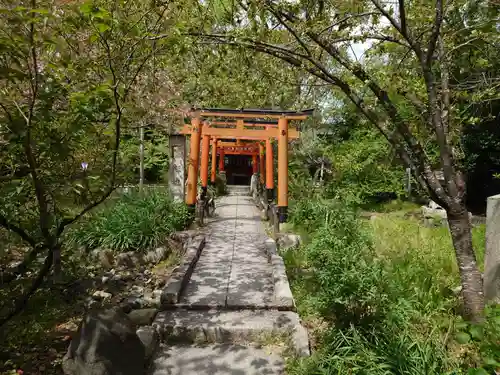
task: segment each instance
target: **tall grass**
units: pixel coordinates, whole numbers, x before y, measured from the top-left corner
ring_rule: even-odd
[[[100,247],[118,251],[131,250],[146,250],[162,244],[169,235],[175,231],[184,229],[189,223],[190,216],[186,207],[183,202],[174,202],[168,193],[157,190],[153,190],[142,193],[136,192],[126,193],[118,197],[105,207],[91,214],[79,225],[69,230],[68,237],[69,243],[85,247],[90,249]]]
[[[309,201],[296,202],[292,212],[292,222],[308,231],[310,240],[303,246],[283,254],[299,311],[312,332],[316,350],[310,359],[292,361],[287,372],[291,375],[318,374],[475,374],[493,373],[497,365],[500,369],[500,337],[494,333],[500,331],[499,310],[491,309],[485,326],[470,326],[460,319],[460,299],[455,288],[460,285],[453,249],[447,228],[425,228],[415,219],[405,219],[400,215],[383,214],[370,221],[359,221],[351,210],[334,201]],[[480,260],[484,251],[484,227],[474,228],[474,243]]]

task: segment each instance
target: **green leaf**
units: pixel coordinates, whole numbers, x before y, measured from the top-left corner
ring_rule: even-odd
[[[485,357],[484,360],[485,365],[490,366],[500,367],[500,361],[499,363],[496,359],[489,357]]]
[[[476,340],[481,340],[483,337],[483,327],[479,326],[475,325],[477,326],[471,326],[469,330],[471,337]]]
[[[80,6],[80,11],[85,14],[87,15],[92,13],[93,9],[93,6],[91,2],[86,2]]]
[[[455,328],[458,330],[466,330],[468,326],[467,322],[463,321],[459,321],[455,323]]]
[[[456,341],[461,344],[466,344],[471,340],[471,336],[468,333],[464,332],[458,332],[456,335]]]
[[[467,375],[489,375],[489,374],[485,369],[481,368],[472,368],[468,370]]]
[[[99,31],[100,32],[102,33],[110,29],[110,26],[106,24],[102,23],[97,24],[97,27]]]
[[[36,13],[40,14],[45,15],[49,14],[49,11],[46,9],[31,9],[33,10],[28,11],[32,13]]]

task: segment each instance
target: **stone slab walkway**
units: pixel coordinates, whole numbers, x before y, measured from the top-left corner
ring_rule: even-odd
[[[200,345],[164,347],[160,355],[155,358],[152,364],[152,370],[155,375],[269,375],[277,375],[284,374],[284,365],[283,361],[279,356],[271,354],[263,350],[240,345],[220,344],[215,344],[211,345]]]
[[[292,311],[278,311],[272,264],[268,260],[265,245],[266,236],[259,212],[248,192],[248,188],[232,188],[229,195],[216,200],[216,215],[203,230],[206,236],[206,242],[177,307],[160,311],[152,324],[165,342],[153,358],[149,375],[249,375],[284,374],[284,362],[278,353],[259,347],[261,337],[289,337],[296,349],[304,336],[306,349],[308,350],[307,332],[303,336],[298,315]]]
[[[181,303],[197,307],[218,308],[222,307],[235,308],[264,308],[271,305],[274,300],[274,286],[272,276],[272,267],[267,258],[264,247],[265,235],[258,210],[250,197],[233,193],[218,200],[216,206],[216,217],[209,222],[209,235],[204,249],[182,298]]]

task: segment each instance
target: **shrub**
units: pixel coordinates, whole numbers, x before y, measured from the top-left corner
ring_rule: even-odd
[[[299,250],[302,254],[293,253],[285,257],[288,267],[292,266],[294,260],[292,256],[300,256],[302,266],[308,270],[307,277],[303,279],[307,292],[314,296],[315,309],[326,319],[332,321],[339,327],[347,327],[353,324],[362,325],[377,318],[383,309],[383,303],[386,299],[381,282],[383,280],[382,269],[375,259],[371,246],[370,240],[362,228],[361,224],[351,211],[334,202],[329,204],[318,201],[300,202],[295,208],[293,216],[295,221],[305,220],[305,226],[317,229],[311,242]],[[298,265],[293,266],[296,270]]]
[[[187,208],[183,202],[174,202],[170,195],[161,191],[154,190],[142,193],[133,192],[122,195],[102,209],[88,216],[86,220],[78,226],[71,229],[68,234],[69,242],[74,244],[91,248],[103,247],[118,251],[131,250],[145,250],[159,245],[174,231],[184,229],[189,224],[190,218]]]
[[[430,374],[465,375],[494,373],[500,366],[500,309],[488,308],[488,316],[483,325],[473,326],[463,323],[458,313],[459,297],[451,291],[460,285],[452,244],[446,228],[424,228],[416,219],[404,219],[401,213],[379,215],[374,220],[359,222],[351,210],[335,202],[307,200],[295,203],[292,218],[297,226],[303,220],[312,236],[310,243],[284,254],[287,270],[299,311],[308,323],[313,325],[319,316],[328,323],[327,327],[322,323],[318,337],[312,339],[319,344],[311,358],[291,362],[287,373],[291,375],[308,374],[365,374],[369,375],[402,374]],[[480,260],[484,251],[484,225],[473,229],[473,240]]]

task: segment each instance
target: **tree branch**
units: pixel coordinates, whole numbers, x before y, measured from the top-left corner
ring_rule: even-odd
[[[42,267],[37,276],[30,287],[27,292],[18,299],[15,303],[13,310],[4,317],[0,319],[0,328],[8,322],[12,318],[21,312],[24,308],[29,299],[36,291],[42,284],[44,279],[48,274],[52,266],[53,258],[53,254],[52,249],[49,249],[48,254]]]
[[[43,250],[47,248],[45,245],[40,245],[31,249],[31,250],[21,263],[9,270],[9,272],[1,275],[0,278],[0,283],[9,283],[14,280],[20,275],[25,274],[30,264],[35,261],[37,257]]]
[[[353,14],[345,17],[339,20],[327,27],[318,32],[319,35],[323,34],[324,32],[328,31],[334,27],[339,25],[353,18],[355,18],[373,15],[377,15],[380,13],[378,12],[365,12],[363,13]]]
[[[420,60],[422,60],[422,49],[417,41],[412,39],[407,28],[406,21],[406,14],[405,17],[405,27],[403,28],[401,24],[397,22],[397,20],[389,14],[389,13],[379,1],[380,0],[370,0],[380,12],[381,14],[385,16],[400,35],[404,38]],[[403,2],[403,0],[398,1]],[[404,10],[404,3],[403,8]]]
[[[436,46],[440,33],[442,23],[443,19],[443,0],[436,0],[436,14],[432,30],[431,35],[428,46],[425,60],[427,65],[430,65]]]
[[[404,0],[398,0],[399,7],[400,23],[402,31],[406,34],[408,34],[408,32],[406,20],[406,12],[405,7]]]
[[[37,246],[36,241],[30,236],[20,227],[14,224],[10,223],[4,215],[0,214],[0,226],[4,227],[6,229],[15,233],[20,236],[23,240],[33,247],[33,248]]]
[[[30,47],[30,52],[32,63],[32,95],[29,108],[28,116],[25,116],[26,124],[26,132],[24,144],[24,151],[29,165],[39,209],[39,222],[42,233],[49,242],[52,242],[52,238],[49,230],[49,221],[48,206],[44,187],[38,176],[36,159],[35,159],[32,148],[31,131],[33,121],[35,104],[37,100],[39,82],[38,63],[37,52],[35,42],[35,21],[30,21],[29,33]],[[32,9],[36,9],[36,0],[31,0]]]

